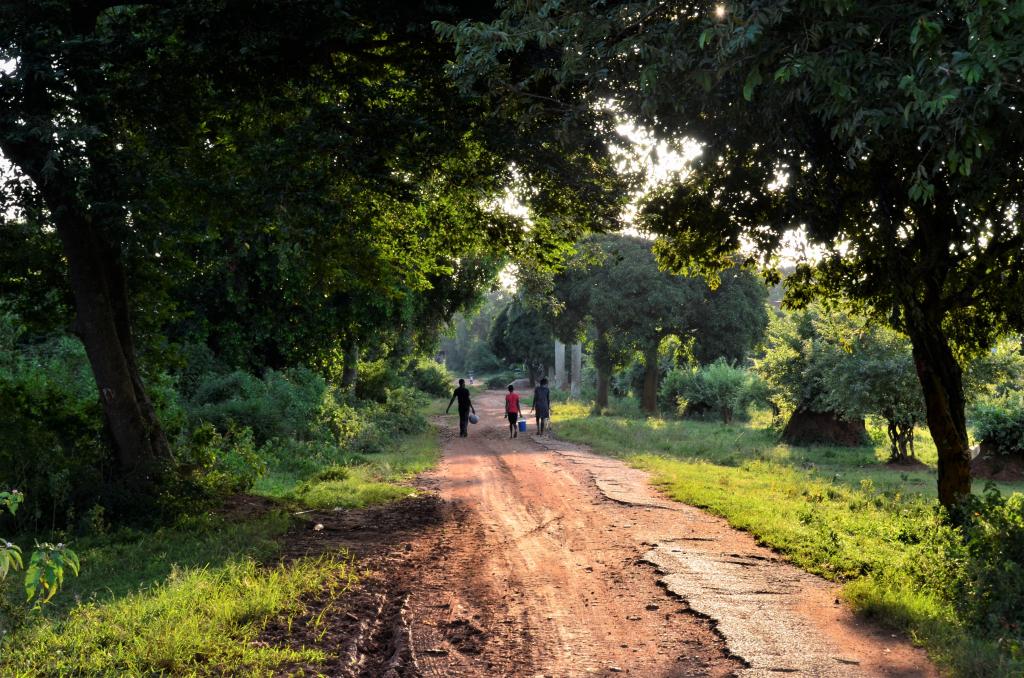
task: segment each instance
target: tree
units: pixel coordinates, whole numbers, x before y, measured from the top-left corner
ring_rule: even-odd
[[[597,407],[607,407],[607,390],[612,368],[626,355],[635,351],[643,355],[644,371],[641,399],[643,410],[656,413],[659,373],[658,348],[664,338],[675,335],[693,338],[694,354],[708,362],[720,358],[742,360],[763,334],[767,319],[764,303],[765,289],[752,273],[735,267],[722,272],[718,285],[713,290],[704,279],[677,275],[661,269],[653,254],[651,241],[633,237],[601,235],[582,242],[576,259],[565,272],[555,277],[555,295],[562,314],[556,321],[560,336],[570,342],[585,322],[592,324],[595,330],[594,358],[598,371]]]
[[[309,64],[267,61],[258,71],[239,61],[240,39],[265,39],[275,51],[299,46],[289,35],[302,35],[310,17],[267,2],[249,22],[229,8],[221,13],[143,3],[48,3],[7,3],[0,8],[0,52],[11,67],[0,82],[0,152],[15,167],[15,176],[4,186],[3,199],[5,214],[17,209],[31,223],[51,225],[60,241],[76,306],[75,329],[85,344],[119,461],[127,476],[142,486],[149,483],[157,461],[169,457],[169,447],[141,378],[131,320],[133,307],[128,290],[127,241],[135,223],[131,201],[142,195],[149,169],[132,132],[153,127],[178,131],[200,122],[194,115],[227,90],[247,91],[249,87],[283,81]],[[321,32],[301,47],[314,51],[322,47]],[[207,33],[193,20],[206,19]],[[219,74],[218,88],[212,78],[197,75]],[[237,29],[244,24],[253,32]]]
[[[690,313],[692,328],[694,358],[701,364],[710,364],[721,358],[732,364],[740,364],[747,360],[751,349],[763,340],[768,322],[768,313],[766,308],[767,290],[763,282],[757,274],[741,266],[735,266],[719,273],[715,278],[716,287],[704,286],[704,298],[699,308]]]
[[[527,305],[522,299],[518,298],[508,303],[495,318],[489,336],[488,343],[494,354],[508,363],[519,363],[524,365],[532,386],[544,375],[553,363],[553,357],[550,349],[554,339],[549,316],[543,310]]]
[[[688,175],[647,202],[647,225],[663,237],[659,252],[674,269],[722,267],[744,240],[763,259],[780,251],[786,234],[797,229],[823,254],[799,267],[787,286],[790,301],[803,304],[810,296],[845,297],[863,305],[909,337],[925,401],[928,425],[939,452],[938,494],[943,505],[951,508],[969,496],[971,486],[962,366],[965,357],[987,348],[1002,331],[1023,329],[1024,241],[1019,205],[1024,169],[1019,161],[1024,140],[1019,70],[1024,51],[1024,5],[951,1],[888,4],[815,1],[734,2],[713,7],[705,3],[594,3],[572,0],[555,8],[511,2],[493,25],[465,24],[448,32],[458,43],[462,73],[503,90],[509,98],[530,98],[564,114],[567,127],[605,139],[611,125],[594,117],[622,112],[667,138],[692,137],[704,148]],[[527,74],[512,68],[529,57],[544,63]]]
[[[814,444],[826,444],[852,446],[862,444],[867,436],[862,414],[851,410],[849,417],[845,409],[847,404],[839,390],[830,390],[828,381],[830,362],[825,358],[842,353],[842,349],[831,344],[832,337],[823,337],[819,331],[819,321],[824,312],[818,305],[808,309],[789,314],[779,313],[770,319],[763,355],[754,361],[755,370],[767,385],[767,395],[776,411],[789,415],[781,437],[788,442],[799,445]]]
[[[821,383],[824,390],[823,399],[831,409],[852,420],[870,415],[880,416],[885,420],[890,444],[890,462],[905,462],[914,457],[914,436],[916,425],[924,420],[924,403],[909,342],[906,337],[888,328],[845,313],[835,312],[819,317],[814,323],[817,336],[815,347],[816,358],[821,364]]]
[[[565,309],[559,322],[561,336],[570,342],[586,322],[594,326],[594,360],[598,373],[596,408],[607,407],[608,386],[613,366],[627,353],[638,350],[644,355],[645,375],[641,401],[645,412],[654,413],[657,408],[658,364],[658,346],[665,336],[688,331],[691,327],[689,320],[695,306],[700,304],[705,283],[659,270],[649,241],[634,237],[601,235],[582,242],[576,262],[555,278],[555,294],[561,308]]]
[[[446,365],[455,372],[475,372],[481,374],[500,368],[500,364],[488,345],[490,331],[496,317],[510,300],[502,290],[488,292],[479,303],[468,309],[453,316],[448,328],[450,335],[441,339],[440,348],[444,352]]]
[[[87,350],[119,466],[130,483],[146,490],[171,451],[144,384],[144,341],[205,342],[227,362],[255,369],[298,361],[327,362],[336,354],[348,355],[347,376],[353,378],[361,346],[405,347],[431,343],[444,320],[470,303],[507,257],[528,256],[539,262],[555,262],[585,226],[607,222],[609,212],[590,205],[616,205],[609,196],[618,186],[607,166],[585,152],[562,153],[550,143],[557,126],[539,120],[531,127],[534,143],[510,148],[506,124],[482,118],[482,102],[459,94],[444,72],[451,56],[429,25],[435,18],[482,17],[475,3],[333,2],[180,3],[49,1],[0,4],[0,54],[6,66],[0,78],[0,152],[12,168],[0,194],[4,232],[51,258],[59,248],[74,301],[75,327]],[[522,188],[533,215],[530,230],[499,207],[510,186]],[[18,275],[20,289],[39,293]]]

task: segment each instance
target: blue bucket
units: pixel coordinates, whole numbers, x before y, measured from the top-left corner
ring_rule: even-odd
[[[527,430],[527,421],[524,419],[519,419],[518,422],[518,428],[519,432],[526,432]]]

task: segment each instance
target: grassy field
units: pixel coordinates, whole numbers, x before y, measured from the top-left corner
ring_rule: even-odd
[[[397,500],[410,495],[416,491],[404,481],[436,465],[440,453],[436,431],[432,428],[422,433],[406,437],[396,443],[393,449],[368,455],[353,455],[343,464],[334,464],[321,469],[308,477],[287,473],[269,473],[258,480],[253,490],[255,494],[279,500],[288,505],[314,509],[355,508]]]
[[[321,652],[313,647],[296,650],[256,642],[261,629],[272,617],[290,620],[303,612],[302,595],[331,588],[341,593],[356,581],[356,568],[345,553],[278,564],[282,538],[291,523],[290,509],[301,508],[359,507],[405,497],[414,492],[404,481],[436,463],[440,450],[435,430],[401,438],[387,452],[350,458],[346,465],[332,465],[307,478],[272,473],[259,480],[254,493],[275,499],[281,509],[249,520],[228,519],[214,514],[192,515],[173,526],[151,531],[123,530],[74,542],[82,561],[82,576],[68,579],[66,588],[43,611],[31,613],[0,648],[0,676],[85,675],[268,675],[285,662],[321,660]],[[17,601],[18,592],[9,586],[11,601]]]
[[[912,635],[943,665],[959,676],[1022,675],[1024,663],[1001,651],[994,639],[976,636],[959,619],[954,608],[934,591],[943,580],[945,563],[934,557],[930,536],[936,528],[935,448],[925,431],[917,434],[916,447],[924,468],[893,467],[886,464],[887,448],[883,435],[873,431],[874,445],[860,448],[798,448],[779,443],[765,415],[745,424],[725,425],[718,423],[606,416],[593,418],[583,404],[565,404],[555,407],[555,429],[559,437],[589,445],[596,451],[625,459],[629,464],[651,471],[654,483],[670,497],[717,513],[809,571],[845,583],[844,595],[856,608]],[[1024,491],[1024,484],[1003,484],[1002,492]]]

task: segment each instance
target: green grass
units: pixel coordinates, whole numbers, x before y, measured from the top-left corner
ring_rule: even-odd
[[[887,448],[883,437],[874,432],[875,445],[855,449],[828,447],[798,448],[778,443],[776,433],[766,427],[763,417],[747,424],[724,425],[719,423],[587,415],[590,409],[580,404],[564,404],[555,410],[555,429],[560,437],[590,445],[596,451],[625,459],[628,463],[651,472],[654,484],[673,499],[704,508],[723,517],[811,572],[845,583],[844,595],[858,610],[911,633],[941,665],[961,676],[1019,675],[1024,665],[1001,653],[992,639],[977,637],[958,621],[953,607],[935,591],[943,580],[943,566],[928,545],[928,536],[935,528],[935,474],[933,468],[902,470],[886,466]],[[934,467],[937,452],[926,433],[920,432],[915,442],[919,458]],[[1002,483],[1001,491],[1024,490],[1024,485]]]
[[[294,615],[302,610],[301,596],[330,587],[343,590],[354,581],[349,564],[327,558],[307,559],[266,569],[250,558],[234,558],[218,567],[175,569],[162,582],[146,590],[121,597],[107,603],[89,603],[75,607],[65,619],[32,625],[0,659],[0,671],[5,675],[171,675],[265,674],[287,662],[326,660],[325,654],[314,648],[291,649],[255,642],[265,621],[273,617]]]
[[[440,454],[437,432],[431,428],[422,433],[405,437],[390,451],[351,457],[349,463],[326,466],[307,478],[289,473],[271,472],[256,482],[253,493],[284,501],[289,504],[312,509],[357,508],[389,502],[415,494],[416,490],[406,483],[412,477],[435,466]]]
[[[64,613],[77,602],[100,604],[160,583],[176,570],[220,567],[232,559],[247,558],[263,561],[273,558],[280,551],[280,539],[290,525],[290,517],[282,512],[273,512],[265,516],[244,522],[229,522],[220,517],[209,515],[187,518],[174,527],[146,531],[122,530],[114,534],[83,539],[73,543],[82,560],[81,576],[66,579],[64,589],[45,610],[51,616]]]
[[[303,610],[303,595],[328,589],[340,595],[355,582],[354,566],[345,553],[275,565],[281,551],[281,539],[293,519],[283,510],[243,521],[205,514],[184,518],[176,525],[149,531],[128,530],[76,540],[73,545],[82,559],[81,577],[70,577],[52,604],[26,617],[24,626],[0,644],[0,676],[116,675],[266,675],[291,662],[319,662],[328,659],[316,648],[271,647],[255,640],[270,619],[284,619],[289,625]],[[337,455],[345,464],[334,463],[305,478],[297,473],[271,473],[258,482],[254,493],[280,500],[283,509],[304,505],[312,508],[359,507],[400,499],[415,492],[407,480],[437,463],[440,453],[437,433],[432,429],[397,439],[389,451],[364,455]],[[20,592],[9,586],[7,593],[18,601]]]

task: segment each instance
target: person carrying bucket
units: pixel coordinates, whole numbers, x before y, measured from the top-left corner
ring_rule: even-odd
[[[470,411],[475,415],[475,410],[471,402],[469,390],[465,386],[465,379],[459,379],[459,386],[455,389],[446,409],[447,414],[453,402],[458,399],[459,424],[460,428],[460,437],[468,437],[468,422],[470,418]]]
[[[520,396],[514,392],[514,385],[508,384],[508,393],[505,397],[505,411],[510,427],[510,438],[517,438],[517,423],[522,414],[520,402]]]
[[[541,378],[540,385],[535,388],[532,409],[536,415],[537,432],[538,436],[544,433],[545,427],[550,417],[550,391],[548,387],[548,380],[545,378]]]

